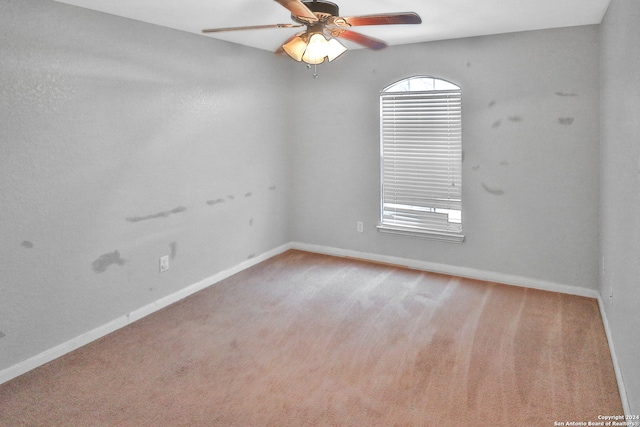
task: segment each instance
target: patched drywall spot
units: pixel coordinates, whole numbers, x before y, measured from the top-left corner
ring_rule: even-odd
[[[225,201],[225,199],[223,199],[219,198],[221,199],[211,200],[207,201],[206,203],[211,206],[226,202]]]
[[[181,213],[186,211],[188,208],[181,206],[171,210],[158,213],[141,217],[139,216],[126,218],[127,221],[134,223],[147,220],[161,218],[165,218],[171,215]]]
[[[518,123],[523,121],[523,118],[520,116],[509,116],[508,119],[509,121],[514,123]]]
[[[492,128],[495,129],[500,127],[502,123],[502,120],[501,119],[496,121],[492,124]]]
[[[502,190],[497,188],[493,188],[488,186],[484,183],[482,183],[482,188],[483,186],[484,190],[493,195],[499,195],[497,196],[504,195],[505,192]]]
[[[245,197],[247,198],[252,196],[252,192],[248,192],[246,193],[245,193],[244,197]]]
[[[509,162],[507,160],[503,160],[498,164],[501,166],[509,166]]]
[[[0,339],[4,338],[6,336],[1,330],[0,333]]]
[[[99,258],[92,263],[92,268],[94,272],[98,273],[102,273],[106,271],[109,266],[113,265],[117,265],[122,266],[127,262],[123,259],[122,259],[118,250],[114,251],[114,252],[101,255]]]
[[[565,93],[563,92],[560,91],[556,92],[556,95],[562,97],[576,97],[580,95],[573,93]]]
[[[171,242],[169,245],[170,251],[170,255],[169,253],[170,259],[175,259],[177,254],[177,242]]]
[[[28,249],[32,249],[34,246],[34,244],[30,241],[26,241],[26,240],[22,242],[21,245],[22,246]]]
[[[575,119],[572,117],[560,117],[562,118],[558,118],[558,123],[562,125],[568,126],[572,125]]]
[[[490,108],[495,106],[496,105],[496,101],[494,100],[493,100],[489,102],[488,107]]]

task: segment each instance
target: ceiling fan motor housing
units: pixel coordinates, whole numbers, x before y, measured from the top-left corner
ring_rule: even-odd
[[[307,8],[313,12],[323,13],[328,14],[334,16],[339,16],[339,9],[337,5],[331,2],[321,0],[317,1],[304,1],[302,2]]]

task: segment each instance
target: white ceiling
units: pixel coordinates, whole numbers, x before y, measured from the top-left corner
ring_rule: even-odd
[[[391,45],[476,36],[601,23],[611,0],[370,0],[333,0],[340,8],[340,16],[350,16],[413,11],[419,14],[424,22],[419,25],[401,25],[354,27],[353,30],[385,41]],[[214,28],[270,24],[291,23],[290,12],[272,0],[54,0],[64,3],[197,34],[204,28]],[[288,37],[301,29],[268,29],[219,33],[212,35],[202,35],[271,51],[275,51]],[[352,44],[345,43],[351,48],[359,47]]]

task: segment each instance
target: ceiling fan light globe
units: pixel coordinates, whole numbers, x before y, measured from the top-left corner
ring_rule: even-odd
[[[336,39],[333,38],[328,41],[328,50],[327,57],[330,62],[338,57],[348,49]]]
[[[310,36],[307,47],[302,58],[303,61],[309,64],[313,65],[323,63],[328,54],[329,48],[329,44],[327,40],[323,34],[319,33],[316,33]]]
[[[299,62],[302,60],[304,54],[307,47],[307,44],[302,37],[296,36],[288,42],[282,45],[283,50],[293,59]]]

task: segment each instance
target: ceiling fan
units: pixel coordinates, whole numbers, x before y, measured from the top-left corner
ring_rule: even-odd
[[[275,0],[291,12],[291,18],[297,24],[279,24],[207,29],[202,30],[203,33],[211,33],[231,31],[277,28],[294,28],[306,26],[306,30],[293,35],[283,43],[276,53],[284,52],[297,61],[313,65],[320,64],[326,60],[332,61],[348,49],[336,39],[338,38],[351,41],[374,50],[378,50],[387,46],[385,42],[350,30],[351,27],[360,26],[403,24],[421,24],[421,18],[413,12],[382,14],[347,17],[340,17],[338,5],[324,0]]]

